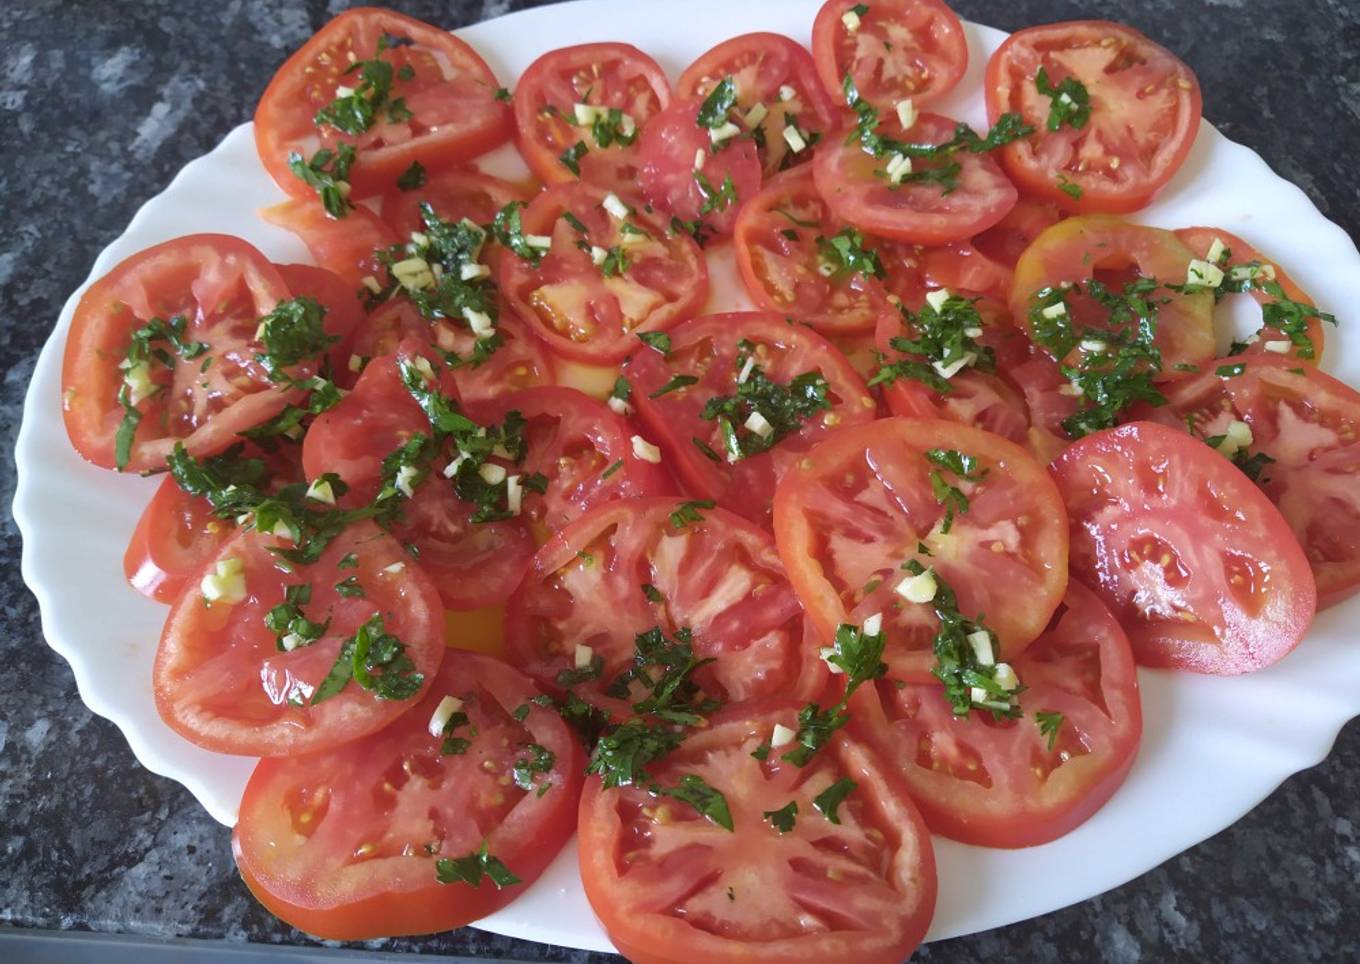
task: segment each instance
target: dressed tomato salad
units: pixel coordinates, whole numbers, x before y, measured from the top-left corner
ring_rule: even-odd
[[[1210,225],[1151,226],[1123,219],[1158,196],[1193,149],[1202,97],[1191,68],[1134,28],[1095,20],[1017,31],[985,64],[986,130],[939,112],[971,56],[961,21],[941,0],[829,0],[809,25],[813,49],[773,32],[728,38],[674,78],[630,43],[593,43],[545,52],[513,83],[446,30],[376,7],[341,13],[284,63],[258,103],[254,131],[261,162],[287,197],[260,215],[303,239],[315,265],[276,264],[242,238],[196,233],[138,252],[95,281],[78,304],[65,350],[62,405],[71,444],[97,467],[159,477],[124,557],[130,588],[169,606],[152,673],[156,706],[169,727],[201,748],[262,758],[247,786],[232,844],[245,884],[273,914],[319,938],[356,940],[457,928],[513,902],[578,832],[582,888],[614,944],[635,962],[901,962],[928,930],[938,891],[931,833],[980,847],[1031,847],[1071,832],[1114,796],[1137,756],[1143,726],[1137,669],[1227,675],[1264,670],[1302,643],[1315,612],[1360,590],[1360,393],[1319,370],[1331,315],[1249,240]],[[709,255],[726,247],[752,310],[710,311]],[[1245,294],[1260,330],[1229,345],[1215,333],[1222,301]],[[523,158],[519,179],[482,159],[507,144]]]

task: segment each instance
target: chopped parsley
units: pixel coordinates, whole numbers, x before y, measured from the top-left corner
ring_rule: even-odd
[[[334,585],[334,588],[339,595],[346,598],[364,598],[366,593],[357,576],[350,576]]]
[[[931,673],[944,684],[945,693],[955,716],[966,716],[975,705],[990,710],[996,720],[1018,718],[1020,710],[1014,698],[1020,689],[1005,689],[997,679],[999,663],[985,664],[968,638],[972,634],[986,632],[994,654],[996,636],[983,624],[981,615],[975,620],[963,616],[959,610],[956,593],[936,572],[936,592],[932,602],[939,624],[932,646],[937,662]],[[919,575],[924,569],[912,559],[907,570]]]
[[[256,354],[255,358],[265,369],[272,381],[295,383],[283,370],[320,355],[339,339],[326,333],[324,326],[325,307],[311,297],[301,296],[279,302],[272,311],[260,320],[257,339],[263,346],[265,352]]]
[[[121,472],[130,461],[136,430],[143,417],[137,406],[142,401],[163,391],[164,387],[152,381],[153,366],[156,362],[168,369],[174,369],[178,359],[191,360],[209,351],[208,343],[187,340],[188,321],[184,315],[176,315],[168,321],[156,316],[132,332],[124,360],[119,367],[125,372],[115,397],[125,413],[115,434],[115,466]],[[209,356],[204,365],[212,360]]]
[[[310,160],[304,159],[303,155],[295,151],[288,154],[288,165],[291,173],[316,191],[328,216],[337,219],[345,217],[354,206],[348,199],[351,189],[348,178],[350,170],[357,156],[355,149],[349,143],[339,143],[335,149],[321,148],[314,153]]]
[[[969,500],[962,490],[948,482],[944,473],[954,474],[958,479],[970,482],[980,482],[986,478],[989,470],[980,467],[977,458],[956,450],[931,449],[925,453],[926,459],[934,466],[929,475],[933,493],[939,503],[945,507],[945,513],[940,526],[940,533],[949,534],[956,514],[963,514],[969,510]]]
[[[784,806],[776,810],[764,811],[762,815],[780,835],[794,830],[798,809],[796,801],[791,801]]]
[[[637,337],[648,347],[664,356],[668,356],[672,346],[670,335],[663,332],[638,332]]]
[[[845,691],[838,702],[825,710],[816,703],[808,703],[800,710],[794,748],[782,754],[781,759],[803,768],[849,719],[848,702],[860,685],[887,674],[887,664],[882,661],[885,639],[883,633],[867,634],[860,627],[843,623],[837,629],[831,651],[823,655],[827,663],[840,669],[846,677]]]
[[[627,122],[623,111],[619,108],[597,108],[591,127],[591,135],[597,147],[603,149],[615,145],[623,147],[633,145],[639,134],[636,126]]]
[[[1057,187],[1064,193],[1078,201],[1083,195],[1083,190],[1079,184],[1068,179],[1066,175],[1060,174],[1057,180]]]
[[[864,236],[857,230],[847,226],[831,237],[820,236],[816,239],[819,267],[823,274],[837,281],[843,281],[854,273],[866,278],[882,278],[885,274],[885,269],[877,253],[871,248],[866,248]]]
[[[699,380],[696,376],[681,374],[675,374],[662,386],[648,395],[650,399],[655,399],[688,386],[696,384]]]
[[[531,245],[523,230],[521,210],[525,204],[520,201],[510,201],[496,214],[490,227],[490,232],[498,242],[522,259],[537,267],[544,256],[544,250]]]
[[[711,500],[689,500],[681,503],[679,507],[670,513],[669,518],[671,523],[674,527],[682,529],[691,524],[702,522],[704,518],[700,511],[715,508],[715,502]]]
[[[889,339],[889,346],[907,357],[882,365],[869,381],[869,385],[888,384],[903,378],[919,381],[943,395],[951,390],[949,381],[941,372],[949,374],[965,367],[986,371],[995,371],[995,351],[975,340],[982,334],[983,324],[974,300],[950,294],[938,307],[927,301],[915,315],[904,306],[899,308],[904,324],[916,337],[894,336]]]
[[[728,802],[722,793],[708,784],[702,777],[695,774],[685,774],[680,777],[678,784],[672,788],[653,784],[649,789],[654,795],[669,797],[688,804],[712,823],[730,832],[735,830]]]
[[[411,119],[412,115],[403,98],[391,96],[395,72],[392,64],[382,59],[382,54],[391,44],[385,35],[379,39],[376,53],[372,59],[354,61],[340,75],[347,76],[357,71],[360,75],[358,83],[344,93],[337,91],[337,97],[314,114],[314,122],[318,127],[329,126],[354,137],[371,129],[381,119],[388,123],[399,123]],[[408,65],[401,79],[409,80],[413,75]]]
[[[1091,112],[1090,95],[1085,86],[1074,77],[1069,76],[1056,85],[1052,84],[1045,68],[1041,66],[1035,75],[1035,85],[1039,93],[1052,99],[1046,123],[1048,131],[1058,131],[1064,124],[1078,130],[1088,123]]]
[[[419,161],[413,161],[409,167],[400,175],[397,181],[397,186],[401,191],[408,192],[424,186],[427,182],[427,171]]]
[[[1046,746],[1048,751],[1053,752],[1059,731],[1064,722],[1064,715],[1059,712],[1041,712],[1033,714],[1041,736],[1047,740]]]
[[[336,662],[312,695],[311,704],[315,705],[341,693],[351,680],[381,700],[407,700],[417,693],[424,680],[406,652],[406,647],[397,637],[385,631],[382,613],[377,613],[364,623],[341,646]]]
[[[830,410],[829,385],[819,370],[802,373],[783,385],[769,379],[761,367],[753,362],[753,346],[745,346],[746,350],[736,358],[738,371],[746,374],[745,380],[738,382],[734,394],[711,397],[699,412],[702,419],[716,422],[723,439],[723,449],[729,462],[734,463],[744,458],[770,450],[784,438],[801,430],[804,424],[819,412]]]
[[[735,186],[730,174],[725,176],[720,186],[716,189],[706,176],[700,171],[693,171],[693,178],[704,200],[699,211],[700,217],[715,212],[722,212],[737,201]]]
[[[583,141],[578,141],[559,155],[560,162],[576,176],[580,177],[580,159],[588,152],[588,148]]]
[[[840,825],[839,807],[858,785],[855,781],[848,778],[842,778],[829,786],[814,798],[814,806],[832,824]]]
[[[551,781],[547,779],[537,782],[539,777],[550,773],[556,761],[556,756],[552,751],[536,743],[529,743],[523,747],[530,754],[526,757],[516,759],[512,768],[512,774],[515,785],[526,792],[535,791],[538,797],[545,795],[552,787]]]
[[[696,126],[706,129],[717,129],[727,123],[729,113],[737,103],[736,85],[732,76],[726,76],[713,89],[701,104],[696,116]]]
[[[465,883],[475,888],[479,886],[484,878],[490,879],[497,890],[522,882],[499,858],[488,854],[488,844],[484,841],[478,850],[465,856],[456,858],[441,858],[436,861],[436,877],[440,884]]]

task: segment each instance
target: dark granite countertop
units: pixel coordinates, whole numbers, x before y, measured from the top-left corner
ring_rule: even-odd
[[[94,257],[183,164],[212,148],[230,128],[249,118],[255,100],[281,59],[345,3],[332,0],[134,0],[74,3],[69,0],[13,0],[0,7],[0,204],[5,226],[0,241],[0,405],[6,432],[0,499],[7,506],[13,494],[13,440],[33,362],[67,295],[85,276]],[[256,906],[234,872],[227,835],[181,786],[142,770],[115,727],[85,710],[65,662],[43,644],[35,601],[19,579],[19,535],[8,514],[0,523],[0,654],[6,671],[0,704],[0,923],[23,927],[293,944],[309,941]],[[1326,762],[1293,778],[1233,827],[1126,886],[1043,918],[922,949],[924,961],[1360,961],[1360,725],[1349,725]],[[1360,3],[1343,0],[955,0],[960,14],[1009,30],[1041,21],[1100,16],[1131,22],[1179,53],[1196,69],[1205,90],[1205,114],[1229,136],[1252,147],[1354,236],[1360,233]],[[464,930],[435,937],[373,944],[398,949],[549,961],[608,959]],[[392,5],[450,28],[532,4],[505,0],[413,0]],[[1337,305],[1343,320],[1360,324],[1353,306]]]

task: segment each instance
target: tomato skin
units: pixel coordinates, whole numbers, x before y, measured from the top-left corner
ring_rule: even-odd
[[[767,32],[756,32],[730,38],[701,55],[682,74],[676,86],[676,97],[705,99],[725,76],[732,76],[737,89],[737,107],[744,116],[757,102],[766,108],[766,115],[757,126],[763,131],[763,145],[757,144],[763,172],[767,177],[810,159],[812,151],[793,153],[782,135],[789,116],[796,117],[800,131],[820,138],[831,136],[840,125],[837,103],[822,89],[811,55],[799,43],[784,35]],[[781,88],[790,88],[794,95],[787,101],[782,99]]]
[[[1199,258],[1205,258],[1216,239],[1228,247],[1232,253],[1224,263],[1224,268],[1256,262],[1270,265],[1287,299],[1314,307],[1315,301],[1278,266],[1272,263],[1243,239],[1222,229],[1206,227],[1193,227],[1178,230],[1174,234]],[[1325,345],[1325,326],[1321,319],[1311,316],[1307,321],[1307,334],[1312,343],[1311,352],[1291,343],[1288,354],[1302,364],[1320,365]],[[1244,349],[1244,354],[1266,353],[1265,344],[1273,340],[1289,340],[1288,336],[1273,328],[1263,326],[1257,334],[1257,338]],[[1266,292],[1256,287],[1251,292],[1251,297],[1263,306],[1275,300]]]
[[[666,74],[650,56],[633,45],[621,43],[595,43],[559,48],[542,55],[528,67],[515,86],[513,101],[519,151],[532,172],[547,185],[572,181],[578,178],[561,160],[561,155],[580,140],[589,150],[579,161],[580,179],[611,189],[628,189],[636,180],[638,153],[636,145],[599,148],[589,128],[574,126],[573,107],[578,102],[596,106],[619,109],[632,117],[638,131],[670,104],[671,90]]]
[[[1061,220],[1065,215],[1057,205],[1022,196],[1009,213],[997,224],[971,239],[972,248],[986,259],[1013,270],[1024,251],[1044,230]]]
[[[919,106],[932,102],[952,90],[962,78],[968,65],[968,46],[961,21],[942,0],[887,0],[873,5],[860,17],[860,28],[851,35],[841,18],[856,4],[856,0],[826,0],[815,18],[812,34],[813,55],[822,84],[830,96],[839,103],[843,97],[843,80],[847,73],[853,74],[859,93],[877,109],[892,111],[898,101],[909,97]],[[884,40],[892,44],[891,56],[884,56],[884,60],[898,60],[910,48],[914,61],[910,69],[898,71],[895,84],[884,84],[882,63],[871,64],[867,71],[861,63],[860,53],[877,53]]]
[[[638,144],[640,157],[639,184],[645,200],[663,212],[687,221],[699,220],[707,232],[724,236],[730,234],[742,205],[759,191],[762,175],[756,145],[750,139],[738,136],[726,142],[715,154],[707,130],[697,125],[696,118],[703,102],[697,98],[675,101],[651,121],[641,135]],[[705,189],[700,186],[698,177],[704,177],[715,193],[723,190],[730,178],[734,198],[726,202],[722,208],[705,211],[710,202]],[[703,152],[706,158],[702,171],[694,171],[696,152]]]
[[[332,542],[304,576],[279,572],[271,547],[288,548],[292,543],[248,529],[239,532],[223,545],[202,572],[219,560],[236,559],[243,564],[248,596],[236,605],[208,605],[198,580],[192,578],[169,612],[156,654],[152,680],[157,710],[167,725],[195,745],[218,752],[254,756],[285,756],[337,746],[381,729],[401,715],[423,694],[444,653],[442,613],[435,585],[408,558],[399,544],[369,521],[354,524]],[[401,639],[416,670],[425,678],[411,700],[382,700],[353,683],[325,701],[313,705],[308,700],[334,664],[344,640],[375,613],[383,614],[385,630]],[[277,649],[275,634],[263,623],[266,612],[284,599],[284,587],[303,580],[311,581],[314,590],[306,615],[331,622],[324,637],[288,653]],[[366,598],[342,598],[332,585],[352,574],[367,590]],[[353,551],[359,565],[341,570],[337,563]],[[407,564],[399,574],[382,571],[398,561]]]
[[[124,573],[130,585],[140,593],[158,602],[169,604],[177,598],[191,576],[199,572],[204,562],[217,554],[217,550],[232,533],[232,525],[217,521],[207,500],[184,493],[173,479],[166,476],[140,517],[124,555]]]
[[[629,787],[605,790],[599,777],[588,778],[580,805],[578,833],[582,880],[587,898],[617,948],[636,964],[748,964],[843,961],[896,964],[909,957],[925,935],[936,902],[936,867],[929,836],[899,777],[862,743],[842,733],[815,757],[807,775],[771,754],[763,764],[749,754],[770,735],[774,722],[795,726],[796,703],[765,702],[734,707],[713,716],[704,729],[689,736],[681,748],[654,767],[658,780],[673,785],[684,772],[698,772],[726,797],[733,818],[734,834],[707,824],[685,805],[665,803],[666,823],[654,822],[640,808],[655,805],[641,790]],[[829,824],[810,802],[812,794],[839,774],[853,778],[858,786],[841,806],[842,825]],[[787,869],[791,859],[817,865],[834,859],[850,875],[829,891]],[[799,805],[794,830],[778,835],[761,814],[792,799]],[[834,929],[799,919],[797,894],[845,922]],[[812,844],[810,835],[833,836],[842,849],[835,858]],[[636,852],[632,861],[618,859],[623,851]]]
[[[987,155],[961,151],[948,160],[959,165],[956,188],[948,193],[938,184],[904,182],[894,187],[882,176],[887,161],[864,152],[857,139],[854,143],[831,142],[818,151],[813,164],[817,188],[836,216],[863,230],[879,236],[923,245],[938,245],[966,239],[996,225],[1018,201],[1018,194],[995,160]],[[940,144],[949,140],[954,134],[955,122],[941,115],[922,113],[910,131],[903,131],[895,113],[880,119],[880,131],[885,135],[918,143]]]
[[[1050,467],[1071,515],[1072,572],[1108,604],[1128,633],[1140,665],[1183,669],[1212,675],[1234,675],[1258,670],[1283,658],[1301,641],[1316,610],[1317,594],[1306,556],[1289,532],[1288,523],[1270,501],[1220,454],[1183,433],[1152,422],[1134,422],[1087,436],[1068,447]]]
[[[552,236],[553,244],[537,268],[520,257],[503,258],[498,277],[501,289],[511,308],[556,356],[597,365],[615,365],[639,344],[636,333],[664,331],[695,313],[708,297],[708,272],[701,250],[688,235],[670,233],[666,218],[644,211],[641,201],[620,198],[633,209],[627,221],[616,220],[601,207],[607,190],[578,181],[548,187],[522,213],[523,233]],[[562,218],[567,211],[588,226],[588,243],[602,248],[617,247],[628,251],[629,267],[606,278],[587,252],[576,247],[581,235]],[[626,244],[620,227],[627,222],[643,229],[650,237]]]
[[[985,84],[988,118],[992,124],[1004,112],[1017,112],[1037,133],[1001,148],[1001,159],[1009,175],[1025,193],[1076,213],[1129,213],[1145,207],[1178,170],[1190,152],[1201,123],[1202,95],[1195,74],[1177,57],[1129,26],[1107,21],[1092,20],[1047,24],[1014,32],[988,61]],[[1042,65],[1054,86],[1074,74],[1091,94],[1091,117],[1081,129],[1063,126],[1055,133],[1045,129],[1051,100],[1037,91],[1035,75]],[[1074,198],[1059,185],[1074,184],[1081,194]],[[1105,142],[1118,144],[1111,158]]]
[[[327,334],[338,339],[327,353],[333,374],[346,370],[350,353],[351,340],[365,321],[365,313],[356,291],[333,272],[325,268],[302,264],[275,264],[276,268],[294,297],[305,295],[313,298],[325,308],[323,327]]]
[[[513,119],[509,107],[495,99],[498,82],[486,62],[465,42],[442,29],[384,8],[362,7],[346,11],[328,22],[279,68],[261,98],[254,117],[255,142],[262,162],[282,191],[320,206],[313,189],[290,172],[287,155],[294,150],[309,159],[318,148],[349,142],[359,150],[349,178],[355,200],[393,189],[398,178],[416,161],[432,172],[491,150],[511,138]],[[314,124],[313,114],[330,103],[339,85],[353,86],[359,75],[338,72],[342,52],[363,54],[361,59],[374,57],[379,37],[384,34],[410,39],[412,44],[392,47],[385,60],[414,68],[418,76],[410,81],[394,76],[391,97],[402,96],[413,115],[406,123],[378,123],[358,137]],[[441,84],[430,86],[421,84],[435,68],[441,72]]]
[[[524,185],[486,174],[472,166],[458,166],[428,177],[425,184],[418,189],[389,191],[382,197],[381,218],[397,239],[408,239],[413,232],[424,231],[426,227],[419,207],[428,202],[439,217],[446,221],[455,222],[465,218],[479,225],[490,224],[498,212],[512,201],[528,202],[532,192]],[[484,253],[499,257],[501,248],[491,242]],[[485,262],[494,266],[495,260],[489,259]]]
[[[67,339],[62,368],[62,410],[68,436],[81,457],[102,468],[115,469],[115,435],[125,413],[117,399],[125,374],[118,364],[126,356],[132,333],[154,317],[169,319],[182,313],[189,321],[185,340],[206,342],[215,364],[207,377],[210,388],[201,387],[203,359],[181,363],[171,370],[155,364],[151,376],[161,389],[137,405],[142,414],[125,472],[160,471],[177,441],[195,458],[217,454],[238,440],[235,434],[274,417],[300,393],[273,383],[254,357],[260,348],[254,335],[259,319],[288,297],[287,285],[273,266],[249,243],[226,235],[198,234],[163,242],[130,256],[89,287],[76,307]]]
[[[963,615],[985,614],[1006,659],[1015,659],[1043,630],[1061,600],[1067,581],[1068,525],[1060,494],[1041,464],[1018,445],[981,429],[943,420],[898,417],[844,429],[819,443],[782,478],[775,492],[774,514],[776,544],[793,584],[821,638],[831,640],[839,623],[859,623],[873,613],[881,613],[886,641],[885,656],[894,677],[919,682],[932,681],[933,641],[939,621],[928,607],[903,602],[896,593],[902,561],[918,556],[954,589]],[[954,517],[948,534],[942,532],[944,511],[933,493],[926,451],[939,448],[973,455],[988,472],[969,496],[970,508]],[[922,543],[931,551],[929,558],[918,549]]]
[[[1065,282],[1083,284],[1106,273],[1115,274],[1121,283],[1134,273],[1166,283],[1184,284],[1192,252],[1170,232],[1100,214],[1065,219],[1042,231],[1017,262],[1010,306],[1015,323],[1032,337],[1030,310],[1034,296],[1042,289]],[[1162,364],[1161,381],[1184,377],[1177,365],[1199,365],[1214,357],[1213,296],[1208,290],[1191,295],[1158,291],[1158,298],[1169,299],[1158,306],[1155,345],[1161,350]],[[1108,311],[1082,295],[1068,297],[1068,308],[1078,326],[1107,327]]]
[[[373,255],[375,251],[396,244],[397,238],[376,214],[362,205],[356,206],[342,221],[327,217],[320,206],[298,199],[291,199],[261,210],[258,215],[266,222],[289,230],[300,238],[318,264],[332,272],[357,292],[364,277],[371,276],[380,281],[385,280],[385,271]]]
[[[1094,594],[1074,581],[1051,625],[1013,664],[1025,688],[1017,699],[1024,715],[1012,723],[995,723],[974,709],[967,718],[955,718],[938,682],[898,685],[885,679],[857,691],[851,701],[851,727],[890,761],[895,761],[931,831],[974,846],[1017,848],[1043,844],[1071,832],[1101,808],[1124,781],[1136,757],[1143,727],[1136,668],[1128,639],[1118,623]],[[1064,713],[1051,750],[1033,718],[1035,712]],[[1031,768],[1037,764],[1047,770],[1041,778]]]
[[[633,386],[632,401],[644,426],[663,448],[666,464],[673,466],[688,493],[711,500],[768,530],[774,486],[789,464],[827,434],[841,427],[873,420],[877,407],[867,388],[835,347],[807,328],[789,325],[782,316],[771,313],[736,312],[704,316],[681,324],[671,331],[672,347],[667,358],[646,348],[633,353],[623,371]],[[722,455],[723,445],[717,423],[699,417],[704,404],[711,398],[736,394],[740,366],[735,363],[743,339],[766,351],[759,365],[772,381],[783,384],[808,371],[820,371],[827,382],[831,409],[806,421],[801,431],[786,436],[770,450],[743,458],[735,463],[714,463],[693,444],[696,437]],[[652,399],[649,395],[662,389],[674,373],[700,378],[698,383]]]
[[[565,723],[552,711],[529,702],[537,692],[523,675],[491,658],[450,649],[424,700],[382,731],[330,751],[259,762],[247,785],[231,843],[238,868],[251,893],[272,913],[309,934],[325,939],[354,940],[445,931],[484,917],[515,899],[541,875],[573,832],[585,761],[581,748]],[[499,776],[473,769],[478,758],[504,775],[505,752],[479,746],[475,735],[464,755],[446,756],[426,728],[441,700],[457,693],[483,732],[509,733],[513,710],[522,705],[530,707],[520,732],[555,755],[552,771],[535,782],[550,788],[542,797],[527,792],[486,831],[471,818],[486,794],[519,792],[496,782]],[[428,800],[431,809],[441,812],[442,856],[454,857],[475,851],[485,837],[489,853],[501,859],[522,882],[499,890],[487,879],[477,886],[437,883],[433,856],[394,855],[395,841],[419,847],[429,841],[430,826],[411,820],[415,799],[402,808],[407,795]],[[389,770],[404,763],[413,765],[394,795],[392,812],[382,813],[373,800]],[[296,808],[319,796],[325,804],[308,835],[298,834]],[[374,842],[390,851],[368,861],[370,877],[362,877],[364,863],[348,851]],[[476,786],[477,796],[465,785],[450,789],[455,775]],[[321,855],[308,849],[330,848]],[[371,831],[379,840],[363,839]]]

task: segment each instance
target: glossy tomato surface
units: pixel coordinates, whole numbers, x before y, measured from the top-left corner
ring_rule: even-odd
[[[1145,207],[1180,167],[1191,150],[1200,125],[1202,99],[1196,75],[1181,60],[1131,27],[1106,21],[1074,21],[1032,27],[1013,33],[990,58],[986,74],[986,98],[990,122],[1007,112],[1018,113],[1037,133],[1002,147],[1001,155],[1007,171],[1029,195],[1053,202],[1069,211],[1127,213]],[[1050,131],[1048,124],[1059,86],[1075,80],[1089,97],[1089,117],[1079,125],[1067,122]],[[1054,94],[1041,93],[1035,80],[1042,68]]]
[[[294,297],[303,296],[316,300],[325,310],[323,323],[326,333],[336,339],[326,354],[331,368],[330,377],[344,370],[350,357],[352,340],[365,321],[365,311],[357,291],[339,276],[326,268],[303,264],[275,264],[276,268]]]
[[[520,673],[492,658],[450,650],[421,701],[384,730],[336,749],[261,761],[248,781],[233,838],[233,850],[241,875],[254,895],[276,916],[310,934],[327,939],[352,940],[450,930],[482,917],[515,899],[542,873],[572,833],[584,766],[583,753],[558,713],[531,702],[538,692]],[[519,880],[502,888],[486,877],[476,884],[438,881],[438,861],[473,856],[482,846]],[[429,732],[440,704],[452,697],[466,719]]]
[[[365,277],[370,277],[383,282],[387,276],[374,253],[396,243],[398,239],[382,220],[367,207],[358,205],[341,221],[328,217],[320,206],[301,199],[293,199],[261,210],[258,215],[267,222],[286,229],[300,238],[318,264],[332,272],[358,293]]]
[[[579,817],[581,872],[586,894],[614,944],[633,962],[655,964],[860,961],[866,964],[900,964],[920,942],[933,912],[936,892],[935,862],[929,836],[900,779],[862,744],[842,733],[802,768],[781,759],[776,749],[761,762],[752,754],[771,739],[774,726],[796,727],[797,705],[782,703],[733,708],[717,716],[649,771],[661,785],[674,786],[687,776],[699,777],[724,796],[731,818],[731,831],[708,821],[687,803],[655,799],[639,786],[604,789],[598,777],[587,782]],[[824,813],[817,798],[842,779],[855,785],[840,805]],[[781,833],[768,818],[791,804],[797,809],[792,827]]]
[[[468,166],[459,166],[429,176],[421,186],[406,190],[393,190],[384,195],[381,206],[381,218],[391,229],[396,238],[405,240],[414,232],[424,231],[427,226],[420,207],[427,203],[441,220],[456,223],[465,218],[478,225],[489,225],[500,210],[513,201],[527,202],[532,192],[523,185],[490,175]]]
[[[1181,432],[1151,422],[1136,422],[1085,437],[1067,448],[1051,467],[1070,514],[1072,574],[1098,593],[1126,630],[1140,664],[1224,675],[1258,670],[1284,657],[1299,643],[1313,616],[1318,598],[1308,561],[1282,516],[1261,491],[1211,447]]]
[[[510,108],[495,97],[499,84],[488,66],[470,45],[444,30],[390,10],[370,7],[349,10],[329,22],[283,64],[262,96],[255,114],[255,139],[260,158],[278,185],[287,193],[316,202],[313,189],[289,170],[289,154],[296,153],[309,160],[319,149],[350,143],[358,152],[348,179],[356,199],[394,189],[398,178],[416,161],[431,172],[484,153],[509,139],[513,123]],[[384,65],[375,69],[385,76],[386,93],[367,125],[347,119],[350,132],[317,120],[317,114],[337,101],[351,105],[356,98],[373,104],[373,95],[363,93],[367,71],[355,63],[376,61]],[[405,110],[394,106],[399,98]]]

